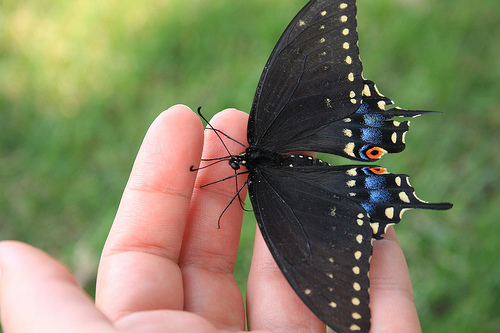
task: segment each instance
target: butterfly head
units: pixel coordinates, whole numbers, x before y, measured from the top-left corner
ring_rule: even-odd
[[[241,166],[246,164],[246,152],[244,152],[239,155],[232,155],[229,161],[229,163],[232,169],[235,170],[239,170]]]

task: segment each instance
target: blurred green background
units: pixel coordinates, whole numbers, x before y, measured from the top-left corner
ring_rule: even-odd
[[[159,113],[173,104],[182,103],[194,108],[202,105],[208,116],[227,107],[249,110],[261,71],[279,35],[306,0],[216,0],[71,1],[57,0],[18,1],[2,0],[0,9],[0,239],[18,239],[39,247],[65,262],[92,295],[98,257],[115,213],[133,161],[148,126]],[[382,164],[394,173],[408,173],[421,198],[431,201],[452,201],[456,207],[446,212],[413,211],[407,214],[397,231],[409,264],[420,318],[425,332],[500,332],[500,195],[500,133],[500,2],[496,0],[360,0],[358,4],[359,42],[365,77],[375,81],[382,92],[404,107],[437,110],[443,112],[415,119],[408,138],[408,147],[403,153],[384,158]],[[251,255],[254,226],[253,213],[246,213],[236,276],[243,289]]]

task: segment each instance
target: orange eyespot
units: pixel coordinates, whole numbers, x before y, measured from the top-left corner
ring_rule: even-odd
[[[374,174],[377,174],[378,175],[387,173],[387,170],[385,168],[379,167],[374,167],[367,169]]]
[[[378,159],[387,152],[383,149],[379,147],[373,147],[366,151],[366,156],[371,159]]]

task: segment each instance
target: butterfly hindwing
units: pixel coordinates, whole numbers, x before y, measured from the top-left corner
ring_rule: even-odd
[[[441,210],[450,209],[452,205],[449,203],[429,203],[418,198],[415,193],[415,189],[411,186],[408,175],[404,174],[391,174],[385,168],[374,165],[344,165],[340,166],[330,166],[327,172],[319,170],[313,173],[322,180],[318,180],[322,187],[333,189],[337,195],[348,198],[363,207],[370,218],[370,223],[373,233],[373,237],[379,239],[386,231],[387,226],[396,224],[400,222],[404,212],[411,209],[426,209]],[[328,175],[332,173],[335,173],[335,178]]]
[[[355,327],[368,332],[370,325],[369,294],[369,262],[372,250],[371,242],[372,232],[367,214],[360,205],[322,185],[321,176],[345,178],[345,173],[326,169],[319,171],[316,167],[302,168],[287,168],[259,167],[250,174],[248,185],[250,196],[261,232],[270,250],[283,273],[295,291],[308,307],[324,322],[338,332],[345,332]]]
[[[307,306],[324,322],[339,333],[354,330],[368,331],[370,326],[369,293],[369,264],[372,251],[372,238],[381,238],[388,226],[399,223],[405,210],[416,208],[425,209],[450,209],[451,203],[427,203],[417,198],[406,174],[390,174],[385,168],[376,165],[366,166],[353,165],[331,166],[316,158],[300,154],[282,155],[280,165],[260,165],[251,170],[248,181],[249,193],[260,230],[275,260],[290,284]]]

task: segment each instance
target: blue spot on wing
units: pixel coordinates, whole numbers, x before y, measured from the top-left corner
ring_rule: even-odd
[[[374,190],[369,192],[370,196],[370,202],[375,203],[386,203],[391,201],[392,197],[392,196],[389,191],[383,190]]]
[[[366,103],[362,103],[362,104],[356,112],[358,114],[363,114],[367,113],[367,112],[369,109],[369,105]]]
[[[360,204],[366,211],[369,215],[374,215],[376,211],[376,205],[371,203],[363,202],[364,203],[360,203]]]
[[[369,189],[370,190],[383,189],[385,188],[387,183],[385,178],[382,176],[370,176],[365,179],[365,188]]]
[[[362,128],[361,131],[361,137],[364,142],[375,144],[379,144],[382,143],[382,137],[383,135],[381,130],[374,128]]]
[[[382,122],[387,118],[380,114],[364,114],[363,117],[365,125],[369,126],[370,127],[379,127],[383,126],[384,123]]]

